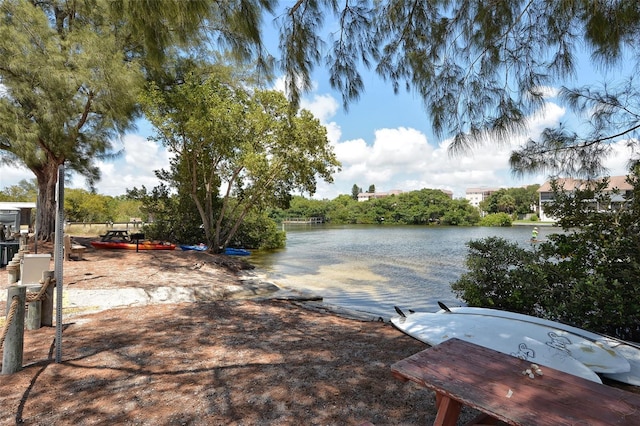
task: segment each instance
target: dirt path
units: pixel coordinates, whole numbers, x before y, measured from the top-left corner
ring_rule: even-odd
[[[358,321],[311,310],[290,301],[245,299],[250,296],[274,294],[270,284],[257,279],[240,280],[245,271],[226,257],[190,252],[87,251],[84,260],[64,263],[65,310],[62,346],[63,363],[52,362],[55,330],[50,327],[25,333],[24,369],[16,374],[0,376],[0,425],[115,425],[357,425],[366,420],[378,425],[412,425],[433,423],[435,415],[433,394],[412,384],[399,382],[390,375],[390,364],[427,347],[423,344],[407,337],[386,323]],[[6,284],[6,271],[1,270],[0,283]]]

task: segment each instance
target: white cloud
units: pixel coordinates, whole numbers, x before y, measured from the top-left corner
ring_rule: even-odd
[[[20,166],[0,166],[0,190],[6,187],[18,184],[21,180],[25,180],[30,181],[35,178],[32,172],[28,169],[24,167]]]
[[[301,108],[309,110],[325,127],[327,131],[327,137],[331,144],[337,144],[341,137],[341,130],[339,125],[334,121],[330,121],[331,118],[335,116],[339,108],[339,105],[335,98],[329,95],[314,95],[309,99],[302,99],[300,103]]]
[[[139,135],[127,134],[117,145],[124,149],[123,155],[117,159],[100,161],[95,164],[100,168],[102,178],[96,185],[98,193],[112,196],[125,195],[126,189],[139,188],[143,185],[150,189],[160,183],[153,172],[162,168],[167,168],[169,164],[169,156],[167,152],[162,146]],[[0,171],[0,189],[17,184],[23,179],[31,180],[35,177],[31,171],[22,167],[15,167],[1,166]],[[85,179],[75,173],[70,180],[64,184],[69,188],[87,188]]]
[[[626,175],[629,170],[629,161],[633,158],[637,158],[638,153],[631,148],[627,139],[622,141],[619,141],[611,145],[612,153],[605,159],[604,164],[611,176]]]
[[[318,119],[323,123],[328,123],[330,119],[335,116],[339,108],[339,105],[335,98],[329,95],[315,95],[309,99],[302,99],[300,103],[300,107],[308,110]]]
[[[124,150],[123,158],[115,161],[99,161],[97,165],[101,168],[102,178],[96,186],[99,193],[112,196],[123,195],[126,189],[139,188],[144,185],[149,189],[155,187],[159,182],[153,171],[169,167],[169,154],[162,146],[139,135],[128,134],[123,137],[122,142]]]
[[[529,135],[538,136],[546,127],[557,126],[566,113],[566,109],[552,102],[547,102],[543,107],[531,116],[528,120]]]
[[[546,99],[553,98],[557,97],[560,91],[560,89],[556,87],[548,86],[539,86],[535,89]]]
[[[565,120],[566,111],[555,103],[549,102],[529,119],[529,131],[513,137],[510,143],[498,143],[490,140],[462,155],[452,156],[449,151],[451,139],[439,142],[429,141],[427,135],[417,129],[400,125],[396,127],[377,127],[368,123],[359,124],[358,131],[362,137],[341,141],[341,124],[335,121],[340,105],[331,95],[315,94],[302,100],[301,105],[312,112],[326,127],[329,140],[338,159],[342,164],[342,171],[334,175],[334,184],[328,184],[319,180],[315,197],[332,199],[341,194],[350,194],[353,184],[366,188],[373,183],[380,192],[395,189],[406,191],[428,188],[451,190],[456,198],[463,197],[468,187],[511,187],[543,182],[547,179],[543,174],[514,179],[511,175],[508,160],[511,151],[531,137],[536,139],[543,128],[557,125],[561,119]],[[128,134],[118,143],[125,153],[118,160],[98,162],[103,177],[97,185],[98,192],[107,195],[122,195],[129,188],[145,186],[150,189],[158,184],[154,171],[169,166],[169,155],[163,147],[139,134]],[[625,141],[612,145],[613,153],[605,162],[612,175],[626,174],[628,160],[632,154]],[[26,169],[5,167],[0,167],[0,189],[17,183],[22,179],[32,179],[33,175]],[[80,177],[74,177],[67,187],[84,187],[84,180]],[[145,125],[140,133],[151,133],[150,128]],[[371,134],[373,139],[367,140],[365,136]],[[345,120],[351,120],[349,116],[345,116]]]
[[[481,145],[460,155],[452,156],[448,150],[452,140],[446,140],[435,146],[428,142],[426,135],[415,129],[402,127],[391,129],[376,129],[374,139],[369,143],[363,139],[345,141],[337,144],[335,152],[343,167],[341,172],[335,175],[335,185],[319,184],[317,198],[334,198],[341,193],[350,194],[353,184],[366,188],[373,183],[380,192],[398,188],[405,191],[427,188],[451,190],[456,198],[464,197],[466,189],[472,187],[504,187],[519,186],[543,182],[546,178],[541,175],[531,176],[521,179],[514,179],[511,174],[508,162],[511,151],[530,137],[537,137],[543,128],[556,125],[566,111],[555,104],[549,103],[530,119],[529,132],[515,137],[510,143],[499,143],[488,139]]]

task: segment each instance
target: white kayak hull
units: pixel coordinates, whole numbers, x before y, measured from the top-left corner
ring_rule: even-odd
[[[594,371],[577,360],[564,351],[547,345],[525,334],[517,328],[511,326],[508,321],[487,317],[486,321],[479,321],[469,315],[443,315],[432,313],[415,313],[404,317],[395,317],[390,320],[394,326],[403,332],[425,343],[434,346],[452,338],[456,338],[526,360],[541,366],[546,366],[596,382],[601,384],[601,379]]]
[[[593,341],[604,345],[617,354],[625,358],[630,365],[629,371],[616,373],[603,373],[603,376],[618,381],[636,386],[640,386],[640,348],[633,344],[609,336],[605,336],[576,327],[554,321],[522,314],[506,311],[487,308],[467,307],[456,307],[448,309],[452,312],[460,314],[479,314],[528,322],[556,328]],[[446,313],[443,309],[438,313]]]

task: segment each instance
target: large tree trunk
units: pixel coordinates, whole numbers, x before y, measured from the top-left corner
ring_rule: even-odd
[[[36,176],[38,188],[38,206],[36,219],[38,231],[37,239],[47,241],[52,241],[55,232],[56,212],[56,187],[58,175],[58,167],[59,165],[57,161],[49,161],[46,165],[36,170],[32,170]]]

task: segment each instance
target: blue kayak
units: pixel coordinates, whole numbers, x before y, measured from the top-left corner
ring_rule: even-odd
[[[228,255],[241,256],[248,256],[251,254],[249,250],[237,248],[231,248],[227,247],[224,251],[224,254]]]
[[[195,251],[206,251],[208,248],[208,246],[201,244],[197,245],[180,245],[179,247],[184,251],[194,250]]]

